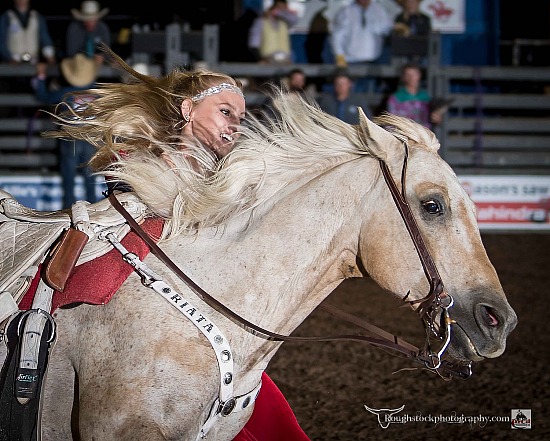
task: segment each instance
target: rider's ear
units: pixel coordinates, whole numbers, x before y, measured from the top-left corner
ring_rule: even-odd
[[[187,99],[183,100],[181,105],[180,108],[182,117],[184,121],[188,122],[190,119],[191,112],[193,105],[193,103],[191,99]]]

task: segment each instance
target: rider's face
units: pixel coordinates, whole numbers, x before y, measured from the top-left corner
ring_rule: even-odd
[[[190,120],[184,129],[184,133],[195,137],[215,154],[219,158],[226,156],[233,148],[235,142],[240,134],[238,132],[241,121],[245,115],[245,99],[240,95],[230,91],[223,91],[206,97],[198,103],[193,103],[191,110],[189,114]]]

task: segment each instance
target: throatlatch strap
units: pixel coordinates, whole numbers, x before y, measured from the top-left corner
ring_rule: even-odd
[[[35,441],[40,440],[39,429],[40,425],[39,410],[44,376],[49,356],[49,351],[52,344],[49,340],[54,331],[52,321],[46,320],[40,342],[40,347],[37,368],[25,372],[19,367],[21,340],[18,335],[29,316],[28,311],[23,311],[14,318],[7,328],[6,333],[8,353],[0,374],[0,441]],[[24,395],[29,399],[23,404],[16,397]]]

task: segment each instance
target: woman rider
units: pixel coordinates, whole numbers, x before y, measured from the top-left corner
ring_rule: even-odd
[[[246,112],[245,101],[241,82],[227,75],[209,71],[183,71],[175,70],[160,78],[151,77],[135,71],[109,49],[104,49],[132,78],[126,82],[103,84],[89,92],[98,97],[81,108],[64,107],[64,111],[56,116],[58,128],[45,136],[87,140],[96,147],[97,152],[90,162],[91,169],[106,175],[110,191],[135,191],[157,215],[168,220],[163,237],[182,231],[182,222],[174,222],[174,217],[185,218],[191,212],[208,211],[204,206],[212,201],[201,201],[199,188],[202,182],[215,173],[220,161],[231,152],[239,135],[239,129]],[[293,413],[284,397],[265,372],[262,377],[262,386],[252,417],[235,440],[265,439],[265,435],[279,433],[280,439],[301,440],[309,439],[299,426]],[[163,179],[164,173],[171,173],[171,179]],[[187,226],[197,220],[191,216]]]

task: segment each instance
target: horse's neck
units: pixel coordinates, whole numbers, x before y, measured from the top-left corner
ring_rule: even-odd
[[[357,179],[368,174],[367,161],[357,160],[337,167],[287,194],[263,213],[263,206],[247,229],[243,230],[244,220],[239,219],[229,223],[223,232],[211,230],[199,234],[198,237],[180,240],[176,239],[165,244],[166,251],[173,256],[178,256],[179,262],[191,278],[210,294],[248,320],[271,331],[286,334],[294,330],[329,293],[346,277],[360,275],[355,272],[358,237],[362,219],[360,213],[363,195],[368,191],[368,184],[360,185]]]

